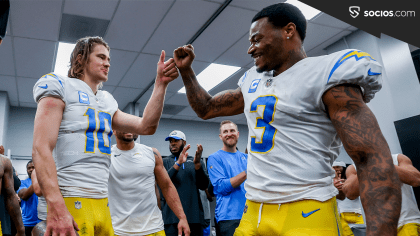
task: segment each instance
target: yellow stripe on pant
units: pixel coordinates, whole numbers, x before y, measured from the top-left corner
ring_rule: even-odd
[[[78,232],[80,236],[114,236],[114,233],[112,225],[111,217],[108,205],[108,198],[100,199],[81,198],[69,197],[65,197],[64,200],[67,208],[77,224],[80,230]]]
[[[313,200],[304,200],[281,204],[263,204],[247,200],[241,222],[234,234],[236,236],[259,235],[305,236],[334,236],[341,235],[342,230],[335,197],[324,202]]]

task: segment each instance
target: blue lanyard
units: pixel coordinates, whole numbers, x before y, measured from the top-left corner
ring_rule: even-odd
[[[185,169],[184,163],[181,165],[183,165],[183,169]],[[175,155],[175,163],[177,159],[177,158]]]

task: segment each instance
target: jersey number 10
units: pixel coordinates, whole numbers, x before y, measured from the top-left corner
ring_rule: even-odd
[[[111,154],[111,150],[110,145],[111,141],[112,131],[110,127],[111,125],[111,115],[108,113],[100,111],[97,114],[94,109],[89,107],[86,111],[84,115],[88,117],[88,127],[85,133],[86,133],[85,152],[88,153],[95,153],[95,143],[97,143],[97,147],[102,154]],[[107,136],[108,141],[106,145],[104,136]],[[99,126],[98,128],[97,121],[99,121]],[[94,138],[96,133],[96,139]],[[104,121],[107,120],[107,122]]]

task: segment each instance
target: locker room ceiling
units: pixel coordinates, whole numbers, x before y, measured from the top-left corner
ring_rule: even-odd
[[[122,110],[131,102],[137,102],[142,112],[151,94],[156,73],[156,64],[162,49],[166,51],[168,58],[172,56],[173,50],[195,38],[193,44],[196,54],[193,68],[197,75],[212,63],[231,65],[242,67],[239,71],[208,92],[212,95],[224,90],[237,88],[237,81],[245,71],[253,66],[253,59],[246,53],[249,46],[248,36],[251,19],[258,11],[267,6],[282,1],[264,0],[234,0],[230,1],[216,0],[87,0],[40,0],[36,1],[20,0],[10,0],[11,9],[6,36],[0,48],[0,91],[7,91],[11,106],[26,107],[36,107],[32,94],[33,85],[42,75],[53,71],[59,41],[73,41],[80,37],[96,35],[102,36],[110,44],[112,61],[108,80],[102,88],[113,94],[119,105]],[[308,21],[307,34],[304,45],[308,56],[326,55],[325,48],[345,36],[359,29],[321,12],[315,17]],[[190,107],[185,95],[176,92],[184,86],[180,77],[169,85],[166,97],[163,118],[201,121]],[[229,119],[240,124],[247,124],[242,113]],[[214,20],[202,31],[204,24],[214,17]],[[226,118],[215,118],[208,122],[220,122]]]

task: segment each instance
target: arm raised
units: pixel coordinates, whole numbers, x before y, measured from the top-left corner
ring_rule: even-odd
[[[162,114],[166,91],[168,84],[179,76],[178,71],[172,58],[164,62],[165,56],[165,51],[162,51],[160,58],[157,64],[157,74],[152,94],[144,110],[142,118],[122,112],[120,109],[113,115],[112,124],[113,129],[119,130],[123,132],[133,132],[142,135],[150,135],[155,134]]]
[[[213,96],[210,95],[198,82],[195,74],[191,66],[195,56],[192,44],[177,48],[174,52],[174,59],[181,75],[185,86],[188,100],[193,110],[197,113],[198,117],[206,120],[214,117],[235,115],[243,113],[244,107],[244,102],[241,90],[238,88],[234,90],[229,90],[223,91]]]
[[[356,164],[358,180],[359,179],[361,200],[366,213],[367,231],[366,235],[397,235],[397,225],[401,207],[401,187],[397,172],[394,166],[389,148],[385,139],[382,134],[376,119],[374,115],[363,101],[360,86],[348,84],[343,84],[334,87],[325,92],[322,98],[327,110],[329,116],[343,144],[346,151]]]

